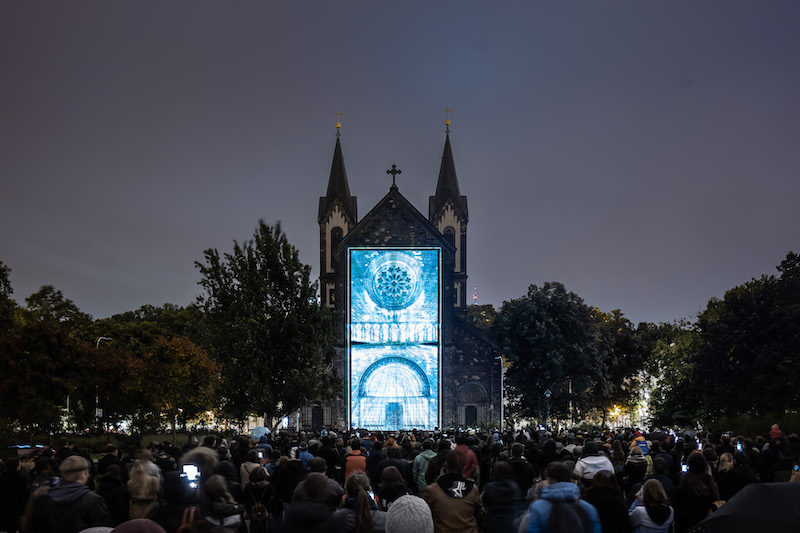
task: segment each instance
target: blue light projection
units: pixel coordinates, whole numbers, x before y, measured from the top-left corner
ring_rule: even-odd
[[[348,323],[349,373],[348,393],[350,427],[373,430],[432,429],[439,425],[440,353],[440,249],[377,249],[351,248],[348,255],[349,307]]]

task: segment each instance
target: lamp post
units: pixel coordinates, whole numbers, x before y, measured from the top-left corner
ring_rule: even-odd
[[[501,390],[500,415],[500,430],[503,431],[504,429],[504,372],[505,362],[503,357],[504,356],[500,355],[495,357],[495,359],[499,359],[501,364],[500,369],[500,386]]]
[[[96,422],[98,430],[101,428],[101,424],[100,420],[102,416],[102,410],[99,406],[99,391],[97,385],[96,387],[95,407]],[[109,337],[103,336],[99,336],[96,342],[96,349],[99,349],[99,345],[101,341],[109,341],[113,340]]]

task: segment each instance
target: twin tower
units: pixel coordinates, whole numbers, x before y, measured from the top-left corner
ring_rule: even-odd
[[[427,218],[408,202],[393,182],[389,191],[363,219],[358,219],[357,198],[351,195],[338,133],[325,197],[319,199],[318,221],[320,230],[320,301],[336,313],[335,364],[344,384],[340,397],[328,404],[308,405],[303,411],[303,426],[315,430],[327,427],[392,431],[399,430],[495,426],[500,423],[501,373],[498,343],[466,321],[467,291],[467,197],[460,194],[448,130],[434,195],[429,198]],[[394,167],[387,173],[399,173]]]

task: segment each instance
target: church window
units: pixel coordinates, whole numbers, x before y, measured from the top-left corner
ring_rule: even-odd
[[[343,239],[344,233],[342,228],[338,226],[331,228],[331,251],[333,251]]]
[[[456,246],[455,239],[455,229],[451,226],[447,226],[444,230],[444,235],[448,242],[454,246],[455,247]]]

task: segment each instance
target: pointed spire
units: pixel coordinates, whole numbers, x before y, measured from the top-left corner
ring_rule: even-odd
[[[450,199],[453,202],[454,206],[460,209],[464,217],[468,217],[466,197],[460,195],[460,194],[449,136],[449,133],[446,138],[435,195],[430,197],[429,204],[429,216],[432,220],[435,214],[439,212]]]
[[[341,144],[337,129],[337,137],[331,169],[325,198],[321,198],[318,218],[321,221],[336,200],[340,201],[344,210],[351,218],[354,222],[356,219],[356,202],[355,198],[351,196],[345,168]]]

